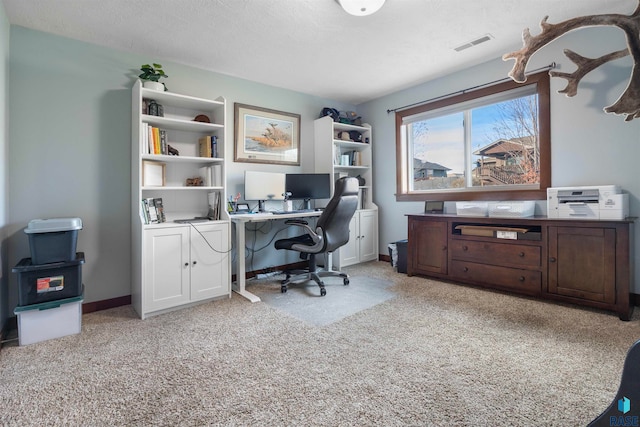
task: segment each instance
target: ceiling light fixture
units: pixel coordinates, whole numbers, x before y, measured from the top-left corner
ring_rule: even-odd
[[[378,11],[382,7],[386,0],[336,0],[337,3],[348,13],[355,16],[365,16],[370,15]]]

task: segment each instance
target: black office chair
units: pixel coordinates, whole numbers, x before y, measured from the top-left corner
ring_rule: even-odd
[[[327,294],[321,277],[334,276],[342,277],[344,285],[350,284],[348,274],[337,271],[318,270],[316,260],[316,255],[325,255],[330,256],[331,252],[347,243],[349,239],[349,224],[356,210],[358,202],[358,179],[351,177],[343,177],[336,181],[333,196],[317,221],[315,230],[310,227],[307,221],[296,219],[286,221],[286,224],[303,227],[307,230],[307,234],[302,235],[291,238],[282,239],[275,241],[275,248],[296,251],[300,252],[302,258],[308,256],[308,269],[301,271],[286,271],[286,278],[281,283],[281,292],[285,294],[288,285],[294,282],[304,282],[312,280],[319,284],[321,297]]]

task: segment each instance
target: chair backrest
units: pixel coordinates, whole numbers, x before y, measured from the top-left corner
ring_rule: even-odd
[[[334,194],[316,223],[316,227],[322,229],[323,238],[325,242],[324,251],[330,252],[347,243],[349,239],[349,224],[357,208],[358,200],[358,180],[353,177],[342,177],[336,181],[334,189]]]

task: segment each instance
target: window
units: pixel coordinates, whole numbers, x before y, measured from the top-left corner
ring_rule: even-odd
[[[406,201],[439,200],[525,200],[546,199],[546,189],[550,184],[550,142],[549,77],[547,71],[527,77],[527,83],[521,84],[510,81],[443,99],[396,112],[397,154],[397,199]]]

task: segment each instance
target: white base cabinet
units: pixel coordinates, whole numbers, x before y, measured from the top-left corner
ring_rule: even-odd
[[[228,251],[229,245],[229,223],[219,223],[210,225],[192,225],[144,229],[143,258],[144,280],[138,305],[134,300],[134,306],[142,318],[201,301],[230,295]]]
[[[333,265],[340,269],[347,266],[364,262],[378,259],[378,211],[375,209],[357,210],[350,222],[350,233],[349,242],[334,252],[333,257]]]

